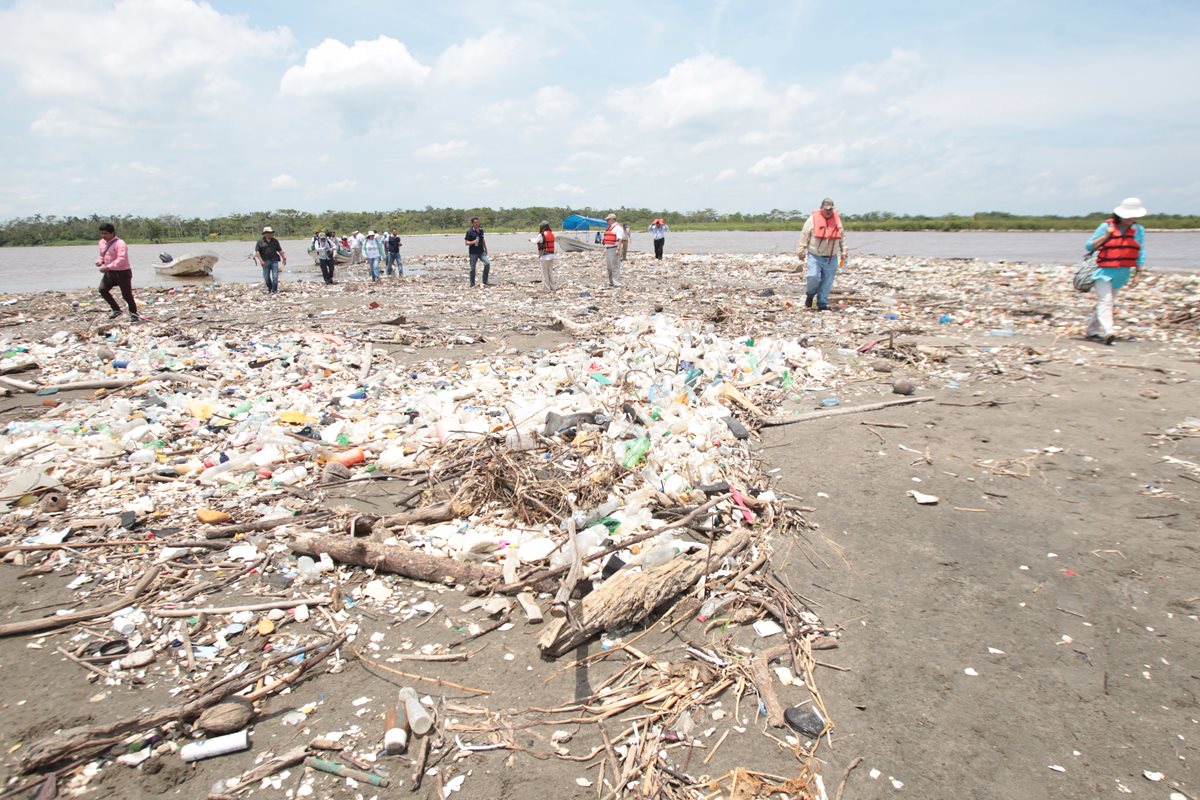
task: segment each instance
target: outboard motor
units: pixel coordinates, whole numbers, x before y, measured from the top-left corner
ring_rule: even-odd
[[[173,261],[173,257],[169,253],[161,252],[158,257],[162,263],[167,264]]]

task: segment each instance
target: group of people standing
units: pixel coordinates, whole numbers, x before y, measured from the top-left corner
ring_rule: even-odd
[[[1099,225],[1085,244],[1085,251],[1096,256],[1096,266],[1092,275],[1096,306],[1087,323],[1087,338],[1111,345],[1115,339],[1113,318],[1116,293],[1123,287],[1134,285],[1145,268],[1144,228],[1136,221],[1148,213],[1138,197],[1129,197],[1113,210],[1113,215]],[[806,273],[805,307],[811,308],[815,302],[818,311],[830,311],[830,295],[837,272],[847,261],[845,230],[833,199],[826,197],[804,223],[797,252]],[[338,239],[331,230],[317,231],[312,241],[324,283],[332,285],[339,250],[350,250],[351,264],[367,263],[372,283],[380,280],[379,261],[384,260],[387,275],[403,276],[400,237],[395,226],[381,238],[373,230]],[[118,237],[111,222],[100,225],[99,255],[95,263],[102,273],[99,292],[110,308],[110,319],[123,315],[111,292],[119,289],[132,321],[140,320],[132,288],[132,273],[126,243]],[[272,227],[266,225],[254,249],[254,261],[260,266],[268,295],[279,293],[279,271],[288,264],[286,254]],[[621,266],[629,240],[629,230],[610,212],[601,238],[608,286],[621,287]],[[491,286],[491,266],[486,237],[478,217],[473,217],[463,240],[468,250],[469,286],[476,286],[477,264],[482,264],[481,285]],[[549,222],[543,221],[535,238],[544,289],[555,292],[554,270],[557,259],[557,240]],[[654,243],[654,257],[661,261],[669,226],[659,217],[648,227]]]

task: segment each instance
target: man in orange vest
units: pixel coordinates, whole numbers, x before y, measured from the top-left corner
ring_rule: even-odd
[[[811,308],[815,296],[819,311],[829,311],[829,297],[838,267],[846,261],[845,237],[840,217],[831,198],[824,198],[819,209],[811,213],[802,229],[798,250],[799,259],[807,268],[806,307]]]
[[[543,285],[545,289],[552,292],[556,290],[553,278],[553,270],[556,259],[556,247],[555,236],[548,221],[543,221],[540,226],[539,235],[534,241],[537,246],[543,279]]]
[[[625,229],[617,220],[616,215],[611,213],[606,216],[607,227],[602,238],[609,286],[617,287],[621,286],[620,275],[620,257],[619,252],[621,243],[626,237]]]

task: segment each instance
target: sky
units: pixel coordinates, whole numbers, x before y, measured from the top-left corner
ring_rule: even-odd
[[[806,0],[679,2],[387,2],[279,0],[0,0],[0,100],[7,112],[0,118],[0,218],[108,214],[207,216],[276,209],[331,210],[552,206],[758,213],[776,209],[810,210],[830,195],[846,213],[944,214],[983,211],[1072,214],[1112,208],[1128,195],[1140,196],[1152,213],[1200,213],[1200,2],[1017,1],[831,3]]]

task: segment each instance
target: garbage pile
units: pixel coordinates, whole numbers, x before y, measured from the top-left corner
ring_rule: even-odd
[[[705,717],[744,726],[762,715],[771,727],[790,727],[799,773],[784,784],[794,798],[808,792],[812,751],[830,726],[812,677],[813,649],[836,646],[836,634],[770,569],[771,540],[807,529],[799,503],[772,490],[749,445],[755,427],[793,393],[837,380],[845,372],[793,338],[723,335],[711,321],[660,314],[622,316],[599,328],[559,321],[578,338],[554,349],[468,361],[399,363],[393,356],[345,336],[282,325],[247,342],[201,331],[114,327],[99,337],[63,331],[9,350],[8,362],[41,364],[39,383],[7,378],[11,391],[44,397],[45,411],[33,419],[9,421],[0,432],[3,557],[31,574],[73,575],[58,614],[0,624],[0,637],[43,634],[30,645],[76,662],[98,685],[180,685],[173,704],[50,733],[25,743],[16,756],[24,775],[57,771],[60,791],[83,791],[114,762],[136,769],[156,758],[195,761],[251,748],[266,704],[360,663],[374,675],[403,678],[405,689],[376,725],[368,719],[272,757],[213,788],[212,797],[279,783],[276,776],[301,764],[356,785],[418,784],[431,774],[445,794],[466,779],[472,753],[525,749],[499,715],[552,727],[596,722],[601,744],[584,760],[557,730],[546,742],[551,756],[601,764],[594,782],[612,792],[672,797],[709,796],[721,782],[684,765],[695,747],[718,749],[730,730],[701,729]],[[508,710],[464,704],[456,698],[497,692],[389,666],[410,659],[428,667],[467,661],[462,645],[489,635],[515,635],[515,618],[537,626],[536,650],[555,659],[596,641],[614,673],[599,692],[571,706]],[[696,620],[720,636],[667,653],[646,654],[624,637],[658,619],[667,630]],[[473,596],[453,615],[476,613],[454,641],[417,642],[409,629],[443,612],[451,586]],[[341,492],[374,486],[378,514],[338,501]],[[726,780],[769,787],[776,778],[741,771]],[[283,713],[282,723],[303,729],[314,706]],[[779,634],[783,644],[762,651],[750,642]],[[779,686],[806,704],[784,708]],[[387,619],[405,638],[388,643]],[[404,770],[387,755],[409,752]],[[312,772],[303,785],[326,794]],[[493,721],[484,726],[459,719],[471,715]]]

